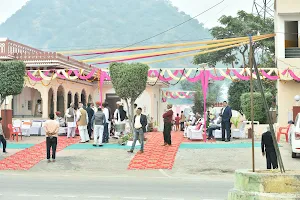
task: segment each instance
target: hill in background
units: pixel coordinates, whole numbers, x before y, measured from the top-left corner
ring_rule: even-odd
[[[168,0],[67,0],[49,0],[45,1],[37,0],[31,0],[5,22],[0,25],[0,37],[7,37],[13,40],[44,50],[56,51],[74,49],[86,49],[120,47],[128,45],[152,36],[184,21],[191,17],[175,8]],[[211,38],[209,32],[196,20],[192,20],[187,23],[179,27],[138,45],[162,44],[172,42],[177,42],[189,40],[202,40]],[[174,62],[181,64],[188,64],[185,59]]]
[[[179,10],[167,0],[48,0],[44,1],[38,0],[31,0],[5,22],[0,25],[0,37],[7,37],[11,39],[30,46],[47,51],[62,51],[76,49],[88,49],[101,48],[122,47],[145,39],[192,18]],[[202,26],[196,19],[194,19],[172,30],[137,45],[138,46],[182,42],[196,40],[207,40],[211,38],[209,31]],[[166,67],[170,68],[175,67],[192,67],[191,62],[192,58],[186,58],[152,65],[149,67]],[[123,54],[111,54],[107,56],[118,56]],[[176,84],[175,88],[180,88],[180,84]],[[147,61],[151,59],[145,59],[137,61]],[[98,67],[108,67],[102,65]],[[163,57],[152,58],[159,59]],[[148,51],[143,51],[142,54]]]

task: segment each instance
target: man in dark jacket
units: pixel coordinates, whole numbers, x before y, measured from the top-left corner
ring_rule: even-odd
[[[163,146],[169,145],[170,147],[171,145],[171,137],[172,123],[173,117],[172,104],[168,104],[167,107],[168,110],[163,114],[164,124],[164,128],[163,132],[164,138],[164,142]]]
[[[261,143],[262,155],[265,156],[266,154],[267,168],[267,169],[271,169],[271,165],[273,168],[273,169],[277,169],[278,167],[277,157],[273,141],[271,133],[269,130],[269,128],[267,128],[267,132],[263,133],[262,136]]]
[[[231,122],[230,122],[232,115],[232,111],[231,106],[230,108],[225,100],[223,103],[223,107],[221,111],[222,123],[221,121],[222,133],[222,141],[225,141],[225,129],[226,131],[226,135],[227,137],[226,142],[229,142],[230,140],[231,126]]]
[[[92,126],[93,120],[92,120],[94,115],[94,111],[91,107],[91,103],[88,103],[87,106],[86,110],[88,115],[89,122],[87,127],[88,131],[89,138],[91,139],[92,131]]]
[[[2,143],[3,149],[3,153],[8,153],[6,151],[6,147],[7,143],[5,139],[5,137],[2,126],[2,117],[0,117],[0,143]]]
[[[127,152],[132,153],[133,153],[134,147],[135,149],[136,141],[139,139],[141,145],[141,149],[140,149],[139,153],[143,153],[144,151],[144,134],[146,131],[147,122],[147,118],[146,115],[141,114],[142,110],[142,108],[138,108],[134,117],[133,125],[134,129],[134,140],[131,149]]]

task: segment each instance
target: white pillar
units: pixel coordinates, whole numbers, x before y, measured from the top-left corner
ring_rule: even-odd
[[[55,91],[53,95],[54,107],[54,115],[56,111],[57,113],[57,91]]]
[[[47,119],[49,115],[48,111],[49,109],[49,105],[48,107],[49,103],[49,100],[48,91],[44,91],[46,92],[41,92],[42,106],[42,117],[45,119]]]

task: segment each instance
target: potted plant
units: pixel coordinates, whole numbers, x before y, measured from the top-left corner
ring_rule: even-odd
[[[128,143],[128,141],[131,141],[132,143],[133,139],[133,134],[131,133],[129,133],[125,135],[120,138],[118,142],[120,145],[124,145]]]
[[[239,136],[240,134],[240,129],[238,129],[238,128],[240,121],[240,117],[233,117],[231,118],[231,122],[234,126],[234,129],[231,130],[232,137]]]

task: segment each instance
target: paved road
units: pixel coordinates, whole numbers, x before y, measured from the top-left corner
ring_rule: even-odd
[[[166,178],[156,177],[112,177],[98,176],[92,177],[86,176],[49,176],[48,174],[40,176],[34,175],[19,175],[1,174],[0,189],[0,199],[7,200],[48,200],[56,199],[60,200],[79,199],[118,199],[137,200],[141,199],[166,200],[191,200],[195,199],[200,200],[217,200],[226,199],[228,190],[232,188],[233,184],[232,180],[215,180],[193,179]]]

